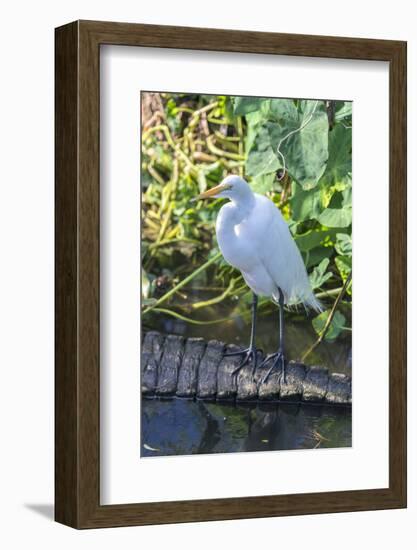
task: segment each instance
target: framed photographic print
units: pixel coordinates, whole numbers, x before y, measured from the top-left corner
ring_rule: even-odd
[[[56,521],[78,528],[89,528],[396,508],[406,507],[406,46],[405,42],[83,21],[56,28]]]

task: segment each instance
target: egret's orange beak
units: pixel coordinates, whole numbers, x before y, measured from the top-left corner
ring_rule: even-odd
[[[200,199],[211,198],[215,198],[219,193],[232,187],[231,185],[221,183],[221,184],[218,185],[200,194],[193,199],[191,200],[195,201]]]

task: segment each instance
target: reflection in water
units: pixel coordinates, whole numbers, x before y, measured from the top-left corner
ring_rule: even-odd
[[[142,399],[142,437],[141,456],[158,456],[221,453],[252,451],[351,447],[351,408],[286,403],[244,404],[211,403],[199,401],[176,399],[168,400]]]

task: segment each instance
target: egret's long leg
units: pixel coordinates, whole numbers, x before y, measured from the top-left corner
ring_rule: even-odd
[[[278,288],[279,296],[279,344],[278,351],[275,353],[266,357],[261,366],[268,363],[272,360],[272,364],[266,373],[261,383],[265,383],[268,379],[273,369],[280,365],[281,369],[281,376],[285,384],[285,354],[284,352],[285,348],[284,325],[284,296],[280,288]]]
[[[284,340],[284,296],[282,290],[278,287],[279,295],[279,347],[279,351],[284,358],[285,341]],[[282,365],[284,380],[285,382],[285,363],[283,360]]]
[[[233,372],[232,374],[235,374],[243,368],[247,363],[252,362],[253,364],[253,373],[255,372],[257,360],[257,353],[258,351],[255,346],[257,313],[258,296],[253,292],[252,304],[251,308],[252,314],[251,330],[249,347],[245,349],[232,352],[225,353],[225,356],[242,356],[242,359],[240,363]]]

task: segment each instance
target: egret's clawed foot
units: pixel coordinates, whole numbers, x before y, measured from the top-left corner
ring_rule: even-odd
[[[229,357],[234,356],[240,356],[242,357],[241,361],[237,367],[232,371],[232,375],[236,374],[246,365],[250,363],[252,364],[252,371],[254,376],[257,364],[257,358],[258,350],[254,347],[250,347],[245,349],[237,351],[225,353],[224,355]]]
[[[267,371],[260,383],[262,384],[266,383],[273,370],[279,367],[280,371],[280,381],[282,380],[284,384],[286,383],[285,370],[285,357],[283,351],[279,351],[271,355],[268,355],[261,364],[261,367],[270,363],[270,367]]]

